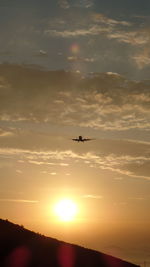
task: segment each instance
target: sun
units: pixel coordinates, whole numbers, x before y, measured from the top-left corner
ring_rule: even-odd
[[[73,200],[69,199],[63,199],[61,200],[57,203],[55,204],[54,209],[55,214],[59,219],[60,221],[67,222],[73,221],[77,213],[77,206],[75,202]]]

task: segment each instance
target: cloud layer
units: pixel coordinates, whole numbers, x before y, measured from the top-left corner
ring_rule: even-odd
[[[8,148],[0,148],[0,154],[2,158],[7,158],[12,159],[16,161],[20,164],[25,164],[32,165],[36,168],[43,168],[46,172],[47,168],[52,175],[56,175],[56,172],[52,171],[52,169],[65,168],[63,169],[69,168],[70,163],[72,165],[80,163],[87,168],[99,169],[103,170],[107,170],[111,172],[115,173],[119,175],[123,175],[128,177],[150,179],[150,143],[141,143],[125,140],[97,140],[90,146],[81,147],[79,148],[75,145],[66,141],[65,145],[63,139],[61,143],[58,143],[58,138],[53,139],[49,138],[49,147],[52,147],[52,143],[56,150],[50,150],[47,145],[47,150],[43,150],[41,143],[41,148],[37,150],[33,149],[35,147],[37,140],[34,143],[34,136],[32,136],[32,140],[33,146],[30,150],[28,149],[15,148],[17,144],[12,145]],[[68,149],[64,149],[67,143],[68,143]],[[70,146],[73,149],[69,149]]]
[[[128,140],[97,139],[85,146],[78,146],[61,133],[62,126],[89,129],[97,131],[112,133],[132,131],[138,136],[141,133],[149,134],[150,128],[150,98],[149,81],[129,81],[119,74],[110,72],[106,73],[94,73],[84,76],[81,73],[60,71],[48,71],[26,66],[2,64],[0,67],[1,74],[0,81],[0,117],[1,121],[0,134],[0,153],[4,158],[11,157],[27,163],[36,167],[53,167],[54,169],[50,171],[51,175],[56,175],[58,168],[67,168],[70,164],[70,160],[74,162],[79,161],[91,168],[105,170],[130,177],[139,177],[149,179],[150,153],[149,142],[139,141]],[[57,127],[57,134],[50,134],[47,130],[39,131],[42,124],[45,124]]]
[[[87,127],[104,130],[109,130],[122,131],[132,129],[136,129],[149,131],[150,127],[150,98],[149,81],[143,81],[139,82],[126,80],[124,77],[114,73],[94,73],[84,77],[78,73],[59,71],[46,71],[25,66],[2,64],[0,67],[1,74],[0,81],[0,119],[3,121],[21,121],[44,122],[50,122],[54,124]],[[6,135],[10,134],[8,129],[4,133],[1,128],[1,135]]]

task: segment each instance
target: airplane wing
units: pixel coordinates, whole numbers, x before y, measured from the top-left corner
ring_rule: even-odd
[[[86,138],[82,140],[85,141],[90,141],[95,139],[90,139]]]
[[[71,140],[75,141],[79,141],[79,139],[75,138]]]

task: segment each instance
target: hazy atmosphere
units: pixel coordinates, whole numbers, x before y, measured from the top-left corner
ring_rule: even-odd
[[[1,34],[0,47],[0,217],[22,225],[37,232],[86,247],[98,250],[143,266],[145,260],[150,267],[150,114],[150,0],[69,0],[0,0],[0,30]],[[64,199],[71,199],[76,205],[77,211],[73,219],[69,221],[58,218],[54,211],[55,204]],[[82,137],[94,139],[88,142],[75,142],[71,139]]]

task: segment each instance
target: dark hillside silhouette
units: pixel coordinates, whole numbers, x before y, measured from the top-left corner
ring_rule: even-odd
[[[133,267],[138,266],[119,259],[94,250],[88,249],[75,245],[67,243],[48,237],[38,234],[28,230],[21,226],[12,223],[6,220],[0,219],[0,267]]]

